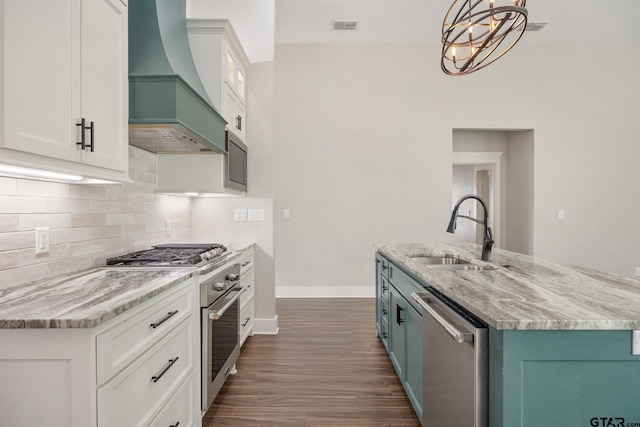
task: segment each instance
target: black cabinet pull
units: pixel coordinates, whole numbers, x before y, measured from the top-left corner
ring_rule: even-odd
[[[156,375],[152,376],[151,378],[154,383],[158,382],[167,371],[178,361],[179,357],[176,356],[174,359],[169,359],[169,361],[167,365],[163,368],[161,372]]]
[[[90,145],[89,143],[90,151],[93,152],[94,152],[94,122],[92,121],[91,120],[89,128],[90,132]]]
[[[403,310],[397,303],[396,308],[396,320],[398,325],[399,325],[405,321],[402,318],[402,312]]]
[[[180,423],[179,421],[177,422],[176,423],[169,426],[170,427],[178,427]]]
[[[236,118],[237,123],[236,127],[238,130],[242,130],[242,118],[239,114]]]
[[[244,262],[242,265],[241,263],[241,267],[244,267],[250,264],[251,262],[252,261],[248,261]]]
[[[80,141],[75,144],[80,145],[81,149],[85,150],[85,128],[86,130],[85,123],[85,118],[81,118],[81,120],[79,124],[78,122],[75,126],[80,127]]]
[[[89,126],[86,126],[86,119],[82,117],[80,122],[75,125],[80,128],[81,132],[80,137],[80,142],[75,143],[80,146],[82,150],[89,147],[91,152],[95,151],[94,150],[94,123],[95,122],[91,121]],[[86,144],[86,140],[85,133],[86,130],[90,130],[90,144]]]
[[[389,268],[387,266],[383,264],[382,266],[382,270],[386,270]]]
[[[248,324],[251,319],[250,317],[248,318],[246,318],[244,323],[242,323],[242,327],[244,327]]]
[[[156,328],[168,320],[176,314],[178,313],[178,309],[174,311],[169,313],[161,319],[160,320],[150,324],[150,327],[155,329]]]

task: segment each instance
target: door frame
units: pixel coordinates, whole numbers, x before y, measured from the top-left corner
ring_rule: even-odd
[[[490,221],[494,235],[495,247],[499,248],[502,247],[501,242],[506,242],[506,235],[503,240],[501,223],[502,219],[501,211],[502,209],[501,190],[502,160],[504,152],[453,152],[452,165],[464,165],[487,166],[491,166],[493,170],[493,200],[488,208],[490,212]]]

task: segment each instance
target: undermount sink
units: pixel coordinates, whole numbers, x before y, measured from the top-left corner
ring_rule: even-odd
[[[476,271],[491,270],[495,267],[485,266],[474,265],[467,263],[457,264],[450,264],[430,265],[426,266],[429,268],[442,270],[461,271]]]
[[[462,259],[450,256],[415,256],[410,258],[419,263],[430,266],[444,266],[459,265],[461,266],[466,265],[470,265],[468,261],[462,260]]]

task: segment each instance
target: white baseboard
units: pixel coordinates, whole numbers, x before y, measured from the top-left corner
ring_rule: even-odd
[[[280,287],[276,286],[276,298],[375,298],[375,289],[373,286],[369,287],[357,286],[330,286],[322,287],[316,286],[312,287],[302,286],[298,286]]]
[[[279,330],[278,321],[278,316],[276,315],[271,319],[262,319],[256,318],[254,321],[254,334],[267,335],[277,335]]]

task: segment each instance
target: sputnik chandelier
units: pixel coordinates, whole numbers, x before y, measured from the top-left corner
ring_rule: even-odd
[[[528,13],[525,7],[527,0],[455,0],[449,9],[443,21],[442,34],[442,54],[441,65],[444,72],[450,75],[466,75],[485,67],[498,59],[514,46],[521,37],[526,27]]]

